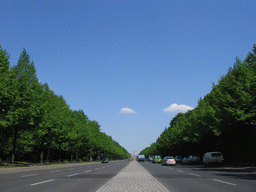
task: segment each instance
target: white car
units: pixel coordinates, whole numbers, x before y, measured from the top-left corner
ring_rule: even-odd
[[[175,166],[176,165],[176,161],[174,157],[172,156],[167,156],[163,158],[162,161],[162,165],[174,165]]]
[[[222,152],[208,152],[204,154],[203,158],[203,162],[204,166],[211,165],[215,165],[222,164],[224,163],[224,159],[222,154],[220,153]]]

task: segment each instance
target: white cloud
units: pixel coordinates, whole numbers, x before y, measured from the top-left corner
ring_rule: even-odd
[[[164,109],[164,112],[170,113],[174,113],[185,112],[189,110],[193,110],[194,108],[189,106],[183,105],[178,105],[175,103],[173,104],[168,107]]]
[[[127,113],[136,114],[136,112],[129,108],[122,108],[119,113]]]

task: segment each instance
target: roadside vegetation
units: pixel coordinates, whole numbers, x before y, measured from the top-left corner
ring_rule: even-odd
[[[55,161],[62,162],[65,158],[72,162],[74,160],[83,162],[86,161],[94,161],[106,156],[110,159],[120,159],[130,157],[130,154],[121,146],[109,136],[102,132],[97,121],[90,120],[82,110],[74,110],[70,109],[62,95],[57,95],[49,88],[48,84],[39,82],[36,74],[36,70],[33,61],[30,61],[30,57],[24,48],[16,65],[10,68],[9,55],[0,45],[0,140],[0,163],[7,162],[24,161],[30,163],[36,163],[53,162]]]
[[[256,163],[256,86],[256,44],[254,44],[252,54],[251,51],[243,62],[237,58],[235,63],[229,70],[225,76],[220,77],[217,86],[213,83],[211,92],[207,94],[204,98],[199,98],[197,107],[185,113],[178,113],[170,122],[169,127],[166,127],[162,133],[154,143],[139,153],[149,155],[155,154],[159,154],[163,156],[170,155],[176,156],[177,155],[187,156],[192,155],[199,155],[202,157],[204,153],[212,151],[218,151],[222,152],[226,162],[231,163],[231,162]]]

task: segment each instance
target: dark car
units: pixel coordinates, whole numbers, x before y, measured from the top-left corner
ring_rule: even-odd
[[[102,163],[108,163],[108,159],[107,158],[103,158],[102,161]]]
[[[182,156],[176,156],[175,158],[177,163],[182,163]]]

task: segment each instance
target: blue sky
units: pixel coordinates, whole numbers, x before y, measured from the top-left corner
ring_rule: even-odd
[[[256,0],[221,0],[210,1],[200,0],[196,1],[182,0],[81,0],[74,1],[62,0],[2,0],[0,8],[0,44],[10,55],[11,66],[17,63],[20,54],[24,46],[35,64],[37,75],[40,81],[48,84],[55,94],[63,95],[71,109],[76,110],[81,109],[88,115],[89,119],[98,121],[102,131],[109,135],[128,151],[141,151],[155,141],[176,114],[196,107],[198,99],[211,91],[213,81],[216,85],[221,75],[225,75],[237,56],[243,61],[256,42]]]

